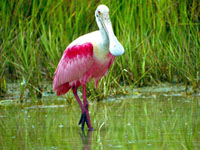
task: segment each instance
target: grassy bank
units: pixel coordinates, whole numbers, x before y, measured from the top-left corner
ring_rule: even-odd
[[[28,89],[31,97],[40,97],[43,90],[43,83],[47,80],[52,80],[54,72],[64,50],[70,42],[79,36],[97,29],[97,27],[94,16],[94,12],[97,6],[102,3],[106,4],[110,9],[110,14],[115,33],[125,48],[125,54],[121,57],[117,58],[109,73],[100,83],[100,87],[98,90],[99,96],[103,96],[112,92],[112,87],[117,87],[123,85],[145,86],[162,82],[169,82],[182,83],[193,85],[194,92],[200,84],[200,17],[200,2],[197,0],[190,1],[184,0],[161,0],[159,1],[155,0],[147,1],[143,0],[121,1],[102,0],[100,1],[88,1],[84,0],[66,1],[61,0],[53,1],[29,1],[21,0],[17,1],[13,0],[5,0],[0,2],[0,95],[5,95],[6,91],[6,82],[11,81],[19,81],[21,93],[21,97],[23,97],[24,91]],[[91,82],[89,92],[94,93],[94,86]]]

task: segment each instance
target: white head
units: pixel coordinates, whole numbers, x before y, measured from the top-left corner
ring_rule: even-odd
[[[107,35],[107,36],[109,40],[109,50],[111,54],[115,56],[119,56],[123,54],[124,53],[124,49],[122,45],[119,42],[114,34],[112,27],[112,26],[109,16],[109,8],[105,5],[99,5],[96,10],[95,13],[96,21],[98,26],[100,30],[104,30]]]

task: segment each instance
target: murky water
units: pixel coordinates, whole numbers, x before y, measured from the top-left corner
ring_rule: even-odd
[[[135,149],[171,149],[200,149],[200,99],[199,95],[195,96],[185,96],[181,89],[172,90],[159,88],[145,88],[141,89],[135,89],[130,95],[112,97],[101,102],[90,102],[90,112],[94,131],[82,133],[78,123],[81,113],[80,109],[76,101],[75,101],[70,104],[63,98],[56,99],[51,96],[50,98],[47,97],[43,100],[41,105],[25,104],[15,104],[11,101],[1,101],[0,106],[0,149],[53,149],[75,149],[73,150],[82,149]]]

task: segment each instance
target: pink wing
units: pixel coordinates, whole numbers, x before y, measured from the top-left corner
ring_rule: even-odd
[[[65,50],[61,59],[57,67],[54,78],[53,85],[53,90],[56,91],[57,91],[57,95],[65,94],[71,87],[70,82],[78,82],[80,85],[79,79],[84,76],[84,75],[87,71],[92,65],[94,60],[93,59],[93,45],[90,43],[84,43],[86,44],[79,45],[75,45],[71,47],[69,47]]]

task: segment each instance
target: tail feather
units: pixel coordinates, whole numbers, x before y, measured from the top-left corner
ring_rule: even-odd
[[[66,83],[65,83],[61,85],[55,89],[56,91],[56,95],[58,96],[63,95],[68,92],[71,88],[71,85],[70,87],[69,82],[68,82]]]

